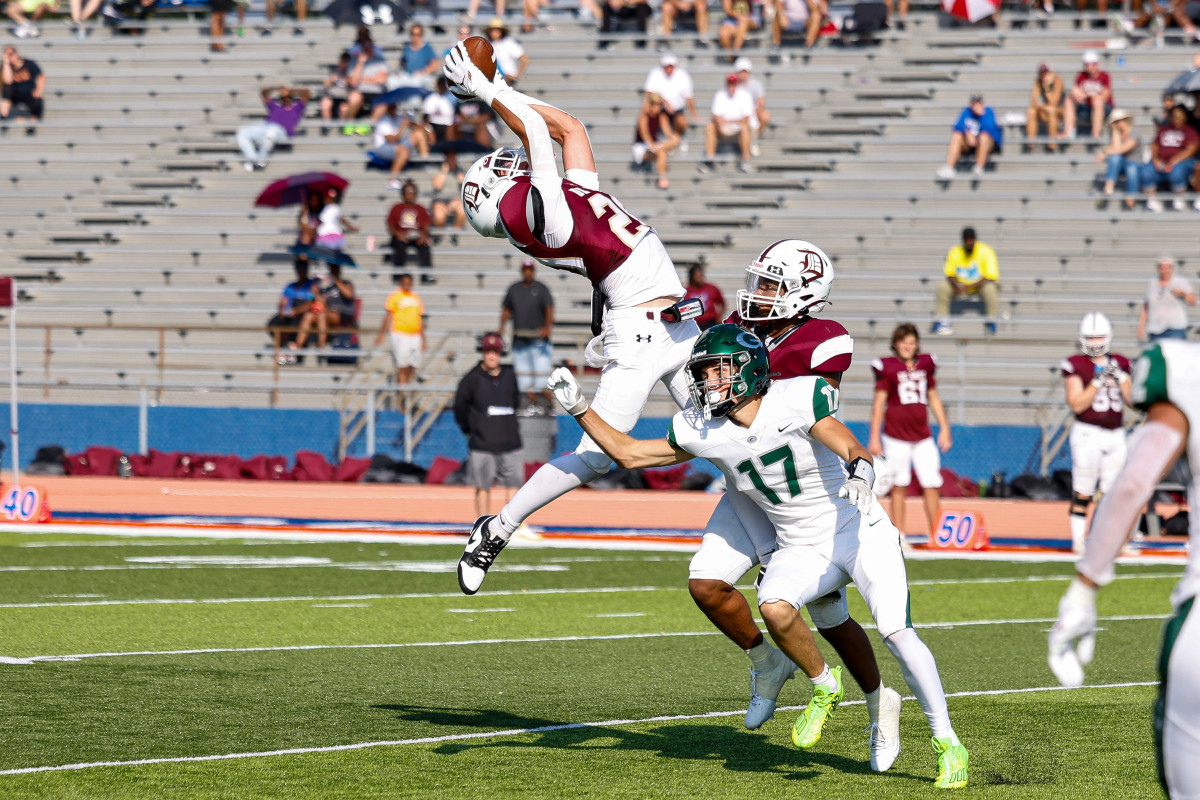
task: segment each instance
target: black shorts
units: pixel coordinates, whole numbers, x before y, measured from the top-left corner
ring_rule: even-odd
[[[682,125],[686,127],[687,118],[685,110],[681,108],[669,114],[672,124],[677,128]]]
[[[227,13],[233,10],[234,6],[233,0],[210,0],[210,10],[214,13]]]
[[[430,127],[434,134],[436,142],[443,142],[448,140],[448,134],[451,126],[430,123]]]

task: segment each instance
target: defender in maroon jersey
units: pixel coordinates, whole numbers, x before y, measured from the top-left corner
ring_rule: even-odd
[[[1069,441],[1072,463],[1072,498],[1069,517],[1073,551],[1082,553],[1087,529],[1087,509],[1097,489],[1107,493],[1126,458],[1126,441],[1122,426],[1124,405],[1131,405],[1130,361],[1123,356],[1109,352],[1113,335],[1111,323],[1102,312],[1090,312],[1082,319],[1079,330],[1079,344],[1082,352],[1065,359],[1061,364],[1067,403],[1076,418],[1070,430]]]
[[[873,455],[883,456],[891,471],[894,482],[890,500],[892,520],[900,530],[904,531],[906,494],[914,470],[922,491],[928,530],[932,531],[939,517],[941,477],[940,453],[948,451],[952,445],[952,435],[936,385],[937,362],[935,356],[919,352],[919,335],[916,327],[906,323],[897,327],[893,333],[891,349],[895,355],[873,360],[872,367],[876,381],[868,448]],[[927,418],[931,409],[938,424],[939,431],[936,444]]]
[[[588,344],[589,362],[605,368],[591,406],[613,427],[627,433],[637,421],[654,385],[661,382],[681,408],[689,399],[684,368],[699,332],[693,317],[700,315],[701,304],[692,300],[681,303],[685,291],[661,240],[650,226],[630,215],[617,199],[600,189],[594,156],[583,124],[567,113],[512,89],[501,79],[489,82],[468,57],[460,42],[446,57],[444,72],[458,94],[473,94],[489,104],[522,141],[525,149],[501,148],[479,159],[465,174],[461,195],[469,222],[483,236],[508,239],[516,248],[551,267],[582,274],[603,294],[606,311],[603,334]],[[608,472],[612,462],[586,435],[574,453],[552,460],[533,475],[497,515],[478,518],[457,569],[461,590],[470,595],[479,589],[493,560],[527,517],[561,495]],[[558,175],[553,142],[561,144],[565,178]]]

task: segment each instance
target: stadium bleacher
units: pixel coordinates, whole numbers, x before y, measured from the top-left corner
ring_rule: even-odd
[[[1184,259],[1182,274],[1194,278],[1195,212],[1153,214],[1102,199],[1091,139],[1068,142],[1056,153],[1022,152],[1023,130],[1009,125],[1005,151],[983,179],[938,180],[951,122],[971,92],[980,91],[999,116],[1024,111],[1037,63],[1048,62],[1069,82],[1085,47],[1100,50],[1119,105],[1134,111],[1145,141],[1164,86],[1191,63],[1191,50],[1168,38],[1166,48],[1105,49],[1109,33],[1072,27],[1073,14],[1032,22],[1006,13],[996,28],[941,28],[934,11],[917,11],[904,31],[886,31],[877,45],[768,52],[762,35],[747,46],[774,117],[752,175],[739,174],[732,159],[702,176],[703,131],[691,131],[689,152],[672,154],[668,192],[630,164],[629,146],[643,78],[659,56],[622,35],[608,51],[597,50],[595,29],[575,21],[572,7],[554,6],[536,32],[522,38],[532,62],[521,88],[573,112],[589,125],[605,187],[658,229],[681,270],[699,262],[732,301],[746,263],[768,243],[784,237],[810,238],[834,258],[839,271],[829,314],[846,324],[857,341],[857,360],[844,382],[847,418],[866,419],[871,395],[869,358],[885,351],[894,324],[911,320],[927,331],[944,255],[967,224],[998,251],[1004,316],[996,336],[985,336],[981,317],[957,319],[956,335],[924,341],[941,359],[940,385],[953,423],[1032,424],[1037,410],[1061,403],[1061,383],[1052,367],[1073,348],[1078,319],[1089,309],[1108,313],[1117,331],[1116,349],[1132,352],[1139,301],[1156,258],[1166,251]],[[352,181],[342,208],[364,231],[349,242],[360,268],[351,275],[363,300],[363,345],[374,340],[393,273],[380,251],[366,252],[366,235],[386,243],[385,214],[397,197],[384,189],[387,174],[363,169],[370,138],[323,134],[314,103],[298,137],[276,152],[265,172],[244,174],[232,132],[261,115],[260,87],[283,84],[317,87],[354,32],[311,17],[303,37],[230,37],[228,53],[210,54],[203,21],[161,16],[139,38],[98,33],[80,43],[61,21],[46,23],[40,39],[12,41],[48,73],[47,118],[31,136],[20,120],[0,127],[0,232],[4,270],[18,276],[22,397],[32,402],[135,402],[138,386],[170,385],[156,394],[162,402],[331,408],[331,391],[341,386],[388,386],[391,364],[382,352],[349,365],[278,366],[264,325],[292,271],[286,248],[295,241],[296,209],[255,209],[252,201],[264,184],[296,171],[331,170]],[[502,242],[485,240],[470,231],[444,231],[435,251],[436,285],[418,287],[429,312],[428,328],[440,356],[425,371],[429,389],[445,389],[474,361],[474,338],[495,325],[504,288],[518,276],[519,254]],[[557,356],[581,363],[591,289],[577,276],[540,270],[558,301]],[[701,117],[730,67],[716,51],[695,49],[688,33],[675,50],[694,78]],[[392,64],[405,39],[393,29],[375,29]],[[409,169],[428,201],[432,171]],[[454,28],[448,15],[433,43],[445,47]],[[672,409],[665,396],[652,401],[648,414],[664,416]]]

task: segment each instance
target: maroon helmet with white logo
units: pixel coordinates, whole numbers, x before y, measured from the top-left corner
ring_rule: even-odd
[[[739,315],[743,320],[753,322],[799,317],[819,312],[828,302],[834,276],[833,264],[822,250],[807,241],[789,239],[779,241],[769,246],[747,268],[746,288],[737,293]]]
[[[514,178],[530,175],[530,165],[524,150],[507,147],[502,147],[481,158],[467,171],[462,184],[462,201],[467,218],[473,228],[483,236],[491,238],[506,238],[500,223],[499,203],[504,194],[515,185]]]

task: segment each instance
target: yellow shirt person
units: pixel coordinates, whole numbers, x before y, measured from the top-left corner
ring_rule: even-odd
[[[977,293],[984,302],[986,317],[984,324],[986,334],[995,334],[998,303],[999,270],[996,253],[989,245],[976,241],[974,228],[967,227],[962,230],[962,244],[950,249],[944,265],[944,279],[938,286],[935,314],[936,318],[931,333],[947,335],[954,332],[949,318],[951,302],[954,297]]]
[[[413,277],[406,273],[399,277],[399,288],[390,294],[385,303],[386,313],[375,345],[381,344],[389,336],[397,371],[397,384],[410,383],[426,349],[426,340],[423,321],[424,307],[420,297],[412,291]]]

